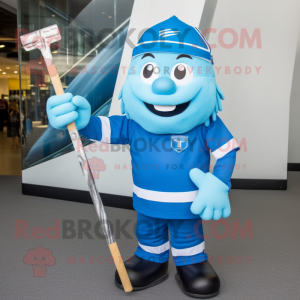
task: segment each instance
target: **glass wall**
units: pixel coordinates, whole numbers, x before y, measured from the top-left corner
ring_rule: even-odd
[[[85,97],[91,104],[93,115],[108,115],[109,110],[126,36],[134,0],[51,0],[47,1],[41,0],[18,0],[18,36],[35,31],[54,24],[58,25],[61,35],[61,41],[51,44],[51,50],[61,81],[66,92]],[[67,130],[55,130],[48,122],[46,111],[46,103],[48,99],[54,93],[40,50],[33,50],[27,53],[20,44],[19,47],[20,80],[23,84],[20,93],[21,108],[24,115],[22,132],[25,142],[22,148],[23,170],[69,152],[73,150]],[[84,144],[89,144],[90,140],[85,140]]]

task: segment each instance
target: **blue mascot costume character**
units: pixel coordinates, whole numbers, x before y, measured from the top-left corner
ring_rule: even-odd
[[[133,199],[134,207],[137,212],[137,230],[138,246],[136,252],[125,264],[134,290],[140,290],[156,285],[167,278],[167,273],[170,248],[177,268],[176,280],[183,293],[196,298],[208,298],[219,294],[220,282],[219,277],[208,262],[203,235],[202,220],[218,219],[228,217],[231,211],[228,195],[231,185],[230,180],[236,160],[236,152],[239,148],[236,141],[217,115],[222,108],[221,101],[225,97],[216,83],[210,46],[199,30],[186,24],[174,16],[145,31],[133,51],[131,64],[126,81],[120,93],[122,116],[100,117],[91,116],[91,110],[88,101],[82,97],[69,94],[51,97],[47,103],[48,116],[52,126],[58,129],[66,128],[67,124],[75,121],[80,133],[89,138],[110,144],[129,144],[132,158],[133,188]],[[213,173],[209,173],[210,150],[217,160]],[[123,288],[116,272],[115,281],[117,286]]]

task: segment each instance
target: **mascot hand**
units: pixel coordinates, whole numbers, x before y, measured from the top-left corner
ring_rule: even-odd
[[[191,209],[192,213],[199,215],[204,220],[208,220],[212,219],[217,220],[221,218],[221,217],[226,218],[230,215],[231,211],[228,195],[229,187],[212,174],[203,172],[199,169],[194,168],[190,172],[190,178],[199,189],[198,195],[193,202]]]
[[[62,95],[50,97],[47,102],[47,113],[49,121],[54,128],[59,129],[67,129],[67,125],[75,121],[78,130],[86,127],[89,122],[91,114],[91,107],[89,103],[84,97],[78,96],[73,97],[72,93],[67,93]]]

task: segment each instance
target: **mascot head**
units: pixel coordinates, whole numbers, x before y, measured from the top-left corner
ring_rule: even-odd
[[[222,108],[221,101],[224,97],[216,82],[210,46],[203,35],[197,28],[190,26],[174,16],[158,24],[145,31],[133,51],[131,63],[126,81],[119,95],[122,114],[126,114],[127,118],[135,121],[148,131],[157,134],[179,134],[184,133],[203,123],[208,127],[212,119],[216,121],[216,115]]]

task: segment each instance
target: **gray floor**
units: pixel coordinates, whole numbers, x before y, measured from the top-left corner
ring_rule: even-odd
[[[190,299],[181,293],[174,280],[175,266],[171,261],[168,280],[159,285],[144,291],[126,294],[114,286],[114,265],[110,264],[108,247],[103,239],[99,239],[92,228],[90,232],[93,239],[80,238],[77,230],[75,238],[65,240],[62,236],[62,228],[63,220],[73,220],[77,226],[78,220],[86,220],[91,222],[93,228],[97,221],[92,205],[83,204],[21,195],[21,177],[0,176],[0,241],[1,245],[0,266],[0,299],[28,299],[32,300],[83,299]],[[288,191],[265,191],[235,190],[231,191],[232,215],[226,221],[231,234],[225,239],[217,238],[211,222],[205,226],[205,233],[211,236],[206,241],[206,250],[212,261],[212,265],[220,276],[222,285],[220,294],[216,299],[273,299],[300,299],[300,228],[299,224],[300,202],[300,172],[290,172],[288,176]],[[118,239],[118,244],[124,258],[132,255],[135,250],[137,243],[134,233],[136,212],[113,208],[107,208],[108,215],[115,228],[119,222],[131,221],[126,228],[127,238],[121,233]],[[46,267],[46,278],[33,276],[33,266],[24,264],[23,260],[28,250],[36,248],[38,245],[51,250],[56,260],[55,265]],[[45,230],[55,224],[55,219],[59,219],[60,227],[60,239],[50,239],[44,236],[40,239],[34,239],[31,235],[31,230],[35,227],[41,227]],[[232,239],[233,223],[238,222],[243,226],[248,219],[252,222],[253,240],[247,234],[243,239],[238,235],[236,239]],[[28,222],[27,232],[30,238],[26,239],[22,236],[18,239],[15,235],[15,220],[24,220]],[[217,231],[218,235],[225,234],[224,226],[218,224]],[[68,257],[75,258],[76,264],[68,263]],[[95,257],[95,263],[89,263],[89,256]],[[247,257],[252,257],[250,264]],[[98,263],[97,258],[103,263]]]

